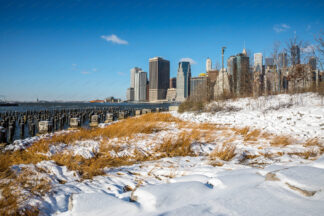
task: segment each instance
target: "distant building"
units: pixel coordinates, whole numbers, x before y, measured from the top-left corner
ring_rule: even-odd
[[[128,88],[127,91],[126,97],[127,101],[134,101],[134,88]]]
[[[236,93],[237,83],[237,69],[236,56],[230,56],[227,61],[227,71],[230,77],[229,83],[230,81],[231,91],[232,93]]]
[[[140,71],[142,71],[142,69],[138,67],[135,67],[131,69],[130,72],[130,88],[135,88],[135,74],[139,72]]]
[[[214,90],[213,95],[215,99],[221,97],[223,95],[228,95],[230,92],[230,87],[229,76],[225,68],[223,69],[221,69],[218,75],[217,80],[214,86]]]
[[[208,76],[211,83],[215,83],[217,79],[219,72],[218,70],[213,70],[212,68],[212,70],[208,72]]]
[[[262,73],[263,60],[263,56],[262,53],[255,53],[254,56],[254,70],[252,71],[256,72],[260,72]]]
[[[293,45],[291,48],[291,64],[294,65],[300,64],[300,49],[298,45]]]
[[[176,77],[172,77],[174,78],[170,78],[170,81],[169,88],[176,88],[176,79],[177,81]]]
[[[105,102],[112,103],[120,103],[121,101],[121,99],[119,98],[115,98],[112,96],[107,98],[106,97]]]
[[[167,91],[167,98],[165,98],[169,101],[176,101],[177,91],[177,89],[175,88],[169,88]]]
[[[178,66],[177,81],[176,79],[177,85],[176,83],[177,89],[177,101],[183,101],[189,96],[190,86],[191,71],[190,62],[181,61],[183,62],[179,62]]]
[[[149,82],[147,79],[146,92],[146,101],[149,101]]]
[[[142,71],[138,71],[140,72],[135,73],[135,79],[134,96],[134,100],[137,101],[146,101],[146,91],[147,77],[147,73]]]
[[[288,67],[288,60],[287,53],[283,52],[281,53],[279,53],[278,58],[278,65],[279,69],[286,68]]]
[[[274,59],[272,58],[265,58],[265,66],[266,68],[270,66],[270,67],[274,66]]]
[[[142,69],[138,67],[135,67],[130,70],[130,88],[127,89],[126,96],[127,101],[134,101],[135,97],[134,97],[135,81],[135,75],[140,71],[142,71]]]
[[[243,49],[243,53],[241,53],[235,56],[236,60],[236,74],[233,79],[237,81],[233,83],[232,83],[235,87],[235,93],[238,95],[242,95],[251,92],[251,82],[250,84],[251,79],[249,69],[250,71],[249,62],[249,57],[245,54]]]
[[[154,57],[149,60],[149,82],[150,80],[149,89],[149,101],[152,102],[152,101],[165,100],[166,98],[167,90],[169,86],[170,72],[170,62],[160,57]]]
[[[204,100],[208,99],[208,77],[206,76],[201,76],[199,77],[192,77],[190,81],[190,98],[195,99]]]
[[[316,64],[317,66],[316,57],[313,56],[309,58],[309,63],[308,63],[311,70],[314,71],[317,69]]]
[[[207,58],[206,63],[206,74],[208,74],[208,72],[212,70],[212,62],[210,58]]]

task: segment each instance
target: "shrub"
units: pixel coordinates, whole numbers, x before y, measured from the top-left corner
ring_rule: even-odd
[[[197,101],[187,100],[185,101],[179,105],[179,107],[178,112],[181,113],[188,111],[189,112],[195,111],[200,112],[204,110],[204,102],[202,101]]]

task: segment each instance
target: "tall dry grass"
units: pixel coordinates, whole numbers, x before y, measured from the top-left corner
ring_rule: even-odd
[[[94,176],[104,174],[103,168],[126,165],[153,159],[137,151],[133,156],[125,157],[114,157],[108,152],[113,149],[118,152],[121,149],[117,146],[106,146],[102,145],[99,152],[93,158],[87,159],[79,155],[75,155],[71,152],[62,154],[60,153],[49,156],[44,154],[48,152],[51,145],[58,145],[64,143],[72,146],[78,140],[98,139],[100,138],[104,140],[111,138],[131,137],[135,134],[142,133],[148,134],[162,130],[161,122],[167,124],[173,122],[180,123],[180,120],[167,113],[151,113],[135,118],[130,118],[111,125],[105,128],[83,129],[64,134],[59,134],[52,137],[40,140],[36,142],[25,150],[15,151],[0,153],[0,178],[1,176],[0,188],[2,197],[0,199],[0,215],[37,215],[39,210],[30,206],[21,207],[21,205],[27,198],[20,193],[27,190],[27,194],[34,196],[41,196],[45,193],[51,190],[51,184],[45,180],[34,180],[39,174],[27,170],[17,174],[10,168],[14,165],[23,164],[34,164],[46,160],[53,160],[59,165],[68,167],[68,169],[76,171],[83,179],[88,179]],[[180,142],[178,146],[180,149]]]
[[[291,137],[281,135],[279,136],[274,136],[270,142],[271,145],[274,146],[286,146],[292,144],[292,140],[293,141]]]
[[[215,149],[211,152],[209,156],[210,160],[221,159],[219,160],[227,161],[231,160],[237,154],[235,153],[236,147],[233,145],[229,145],[223,144],[223,145]]]

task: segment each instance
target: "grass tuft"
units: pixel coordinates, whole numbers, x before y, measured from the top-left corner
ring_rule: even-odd
[[[292,139],[290,137],[284,136],[280,135],[282,136],[277,136],[273,137],[270,143],[273,146],[286,146],[292,144]]]
[[[214,149],[215,150],[211,152],[209,156],[210,160],[220,159],[224,161],[228,161],[235,157],[236,153],[235,154],[236,147],[233,145],[222,145],[221,147]]]

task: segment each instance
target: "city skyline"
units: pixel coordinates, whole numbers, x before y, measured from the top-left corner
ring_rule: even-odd
[[[243,3],[235,1],[231,3],[210,1],[202,3],[198,1],[188,1],[185,5],[180,2],[166,1],[160,4],[156,1],[143,1],[136,3],[129,1],[118,2],[114,1],[99,1],[95,2],[85,1],[50,1],[44,5],[41,1],[33,1],[23,4],[18,1],[2,1],[0,17],[3,28],[0,31],[0,73],[1,77],[0,94],[5,96],[9,100],[19,100],[34,101],[38,98],[42,100],[88,100],[113,96],[125,99],[125,91],[129,86],[129,70],[136,66],[141,68],[145,71],[149,71],[149,57],[160,56],[170,61],[170,77],[177,77],[178,61],[186,60],[191,62],[192,77],[205,72],[207,56],[212,59],[213,67],[221,62],[221,47],[226,45],[225,60],[230,56],[240,53],[244,46],[253,53],[262,53],[265,60],[269,56],[275,41],[281,41],[283,47],[285,42],[296,34],[301,39],[309,41],[309,45],[314,44],[314,37],[323,27],[323,16],[324,3],[320,1],[281,1],[268,2],[250,1]],[[276,11],[276,17],[272,16],[272,11]]]

